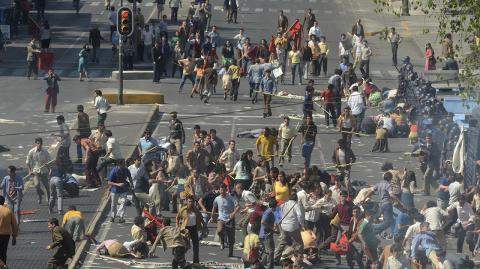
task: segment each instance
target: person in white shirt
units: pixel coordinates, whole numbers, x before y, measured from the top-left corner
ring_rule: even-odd
[[[43,193],[42,186],[44,187],[47,194],[46,198],[47,204],[50,198],[49,184],[49,180],[48,176],[49,168],[47,165],[51,160],[50,156],[47,150],[43,149],[43,142],[42,138],[35,138],[35,146],[28,152],[26,162],[28,169],[29,175],[33,175],[33,181],[38,197],[38,203],[41,204]]]
[[[386,265],[382,268],[391,269],[411,269],[411,263],[408,259],[403,253],[403,250],[400,244],[394,244],[392,247],[392,255],[387,258],[387,260]]]
[[[315,203],[311,208],[316,208],[320,209],[319,220],[318,219],[320,230],[321,231],[317,234],[319,242],[322,242],[328,238],[330,234],[330,216],[333,209],[337,204],[337,200],[332,198],[332,192],[329,188],[324,192],[324,196]]]
[[[285,115],[283,123],[280,126],[278,130],[278,137],[281,142],[280,144],[281,146],[281,154],[279,160],[279,164],[282,168],[285,160],[285,156],[288,156],[288,161],[290,164],[292,157],[292,144],[293,140],[296,135],[295,133],[296,133],[294,128],[290,127],[290,118],[286,116]]]
[[[155,36],[154,35],[153,30],[151,30],[149,24],[146,24],[143,31],[142,32],[141,36],[143,44],[144,44],[144,50],[146,55],[146,59],[148,60],[152,59],[151,50],[152,52],[152,44]]]
[[[117,159],[122,159],[120,148],[119,144],[113,136],[112,132],[109,130],[105,130],[105,135],[108,137],[107,142],[107,146],[106,153],[103,157],[99,157],[103,160],[101,162],[97,167],[97,172],[99,172],[110,164],[111,164],[115,163]]]
[[[94,93],[94,97],[93,104],[97,111],[98,117],[97,121],[97,125],[104,125],[107,117],[107,112],[110,108],[110,104],[109,103],[103,95],[102,91],[100,90],[95,90]]]
[[[228,173],[232,172],[236,162],[240,160],[240,155],[238,151],[236,150],[235,145],[236,147],[236,143],[234,140],[230,140],[232,141],[229,141],[229,145],[228,149],[224,151],[221,155],[219,159],[220,163],[224,163],[227,173]]]
[[[353,46],[354,58],[353,69],[355,70],[358,65],[361,61],[361,59],[362,51],[364,47],[363,42],[363,38],[360,38],[360,41],[354,44],[356,45]]]
[[[301,235],[301,231],[304,227],[304,212],[302,212],[301,207],[297,202],[297,197],[296,193],[290,194],[289,200],[280,206],[280,210],[282,218],[279,224],[281,228],[281,234],[279,238],[278,246],[275,250],[274,259],[275,261],[279,262],[283,252],[288,246],[292,246],[296,250],[303,251],[303,243]]]
[[[444,222],[444,218],[449,216],[448,212],[437,206],[437,203],[433,201],[427,201],[425,208],[422,213],[425,217],[425,221],[429,223],[431,231],[435,233],[440,246],[446,246],[446,242],[444,233],[443,228]]]
[[[447,207],[447,211],[456,210],[457,216],[457,222],[454,227],[455,227],[457,239],[457,253],[463,253],[463,245],[467,232],[473,231],[475,225],[473,221],[475,217],[475,215],[471,206],[466,200],[465,196],[461,195],[458,201],[451,204]]]
[[[410,246],[413,239],[416,235],[420,233],[420,227],[421,223],[425,221],[425,217],[421,214],[415,214],[414,217],[415,223],[411,225],[410,225],[405,234],[405,236],[402,244],[407,252],[411,250]]]
[[[142,163],[141,161],[141,157],[139,156],[138,156],[133,160],[134,162],[128,168],[129,171],[132,179],[134,179],[135,178],[139,170]],[[134,180],[133,181],[133,186],[137,185],[136,184],[136,181]]]
[[[314,25],[309,29],[309,33],[307,34],[310,36],[314,35],[315,36],[318,38],[319,38],[323,35],[322,34],[320,27],[318,25],[318,21],[314,21]]]
[[[362,122],[365,109],[365,107],[364,96],[359,91],[358,87],[352,87],[352,92],[348,99],[347,104],[351,109],[352,116],[356,119],[356,126],[354,126],[354,132],[359,132],[360,132],[360,127]],[[360,135],[357,133],[356,136]]]

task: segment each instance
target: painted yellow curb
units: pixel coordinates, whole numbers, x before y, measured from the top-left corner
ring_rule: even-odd
[[[152,92],[137,90],[124,89],[123,98],[124,104],[164,104],[164,95],[160,93]],[[109,89],[107,90],[102,90],[103,96],[107,99],[109,103],[113,104],[117,103],[118,94],[116,89]]]

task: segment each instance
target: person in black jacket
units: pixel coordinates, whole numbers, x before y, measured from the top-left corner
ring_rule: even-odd
[[[103,40],[103,39],[98,28],[98,26],[94,26],[90,31],[89,36],[89,43],[92,47],[92,62],[94,62],[98,63],[99,61],[99,59],[97,55],[97,50],[101,49],[100,48],[101,40]]]
[[[304,45],[301,49],[302,60],[303,64],[303,79],[306,80],[308,79],[308,73],[310,65],[312,58],[312,51],[310,47],[308,45],[308,41],[307,39],[304,43]]]
[[[157,41],[152,49],[152,54],[151,52],[154,68],[153,67],[154,75],[153,82],[155,83],[159,83],[161,74],[161,61],[162,55],[160,45]]]

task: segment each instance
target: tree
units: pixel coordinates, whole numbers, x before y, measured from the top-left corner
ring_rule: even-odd
[[[443,40],[444,35],[450,33],[462,42],[456,42],[453,47],[454,52],[454,56],[463,70],[459,75],[460,82],[464,88],[461,95],[465,98],[475,98],[480,101],[480,94],[476,91],[480,90],[480,6],[480,1],[476,0],[411,0],[410,10],[420,10],[422,13],[438,22],[438,29],[436,29],[439,40]],[[391,0],[372,0],[377,6],[374,12],[381,13],[391,13],[401,17],[401,10],[394,10],[391,4]],[[431,29],[425,28],[423,32],[428,33]],[[445,59],[439,58],[440,63]]]

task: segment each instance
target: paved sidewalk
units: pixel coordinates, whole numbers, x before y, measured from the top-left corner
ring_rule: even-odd
[[[10,268],[45,268],[48,257],[54,253],[52,251],[45,250],[45,246],[51,243],[51,235],[47,228],[46,220],[51,217],[63,218],[57,214],[48,215],[48,211],[46,203],[43,200],[42,205],[38,205],[36,194],[33,188],[29,188],[25,193],[22,205],[22,210],[32,210],[36,212],[31,215],[22,216],[22,222],[20,228],[20,232],[16,246],[10,246],[8,253],[8,264]],[[142,126],[147,122],[155,105],[126,105],[121,107],[113,106],[112,110],[108,115],[106,123],[108,129],[110,129],[121,145],[121,152],[124,157],[132,153],[133,147],[125,144],[135,144],[139,138]],[[84,214],[85,220],[85,225],[88,226],[93,216],[96,214],[105,189],[105,184],[104,187],[94,191],[81,190],[79,198],[70,198],[64,199],[64,210],[72,203]],[[72,158],[76,157],[76,149],[72,143],[70,150],[70,154]],[[91,117],[92,126],[96,121],[96,117]],[[81,166],[76,164],[76,170],[80,170]],[[71,130],[72,137],[76,133]],[[122,126],[121,124],[131,124]],[[34,222],[24,222],[29,220]]]

